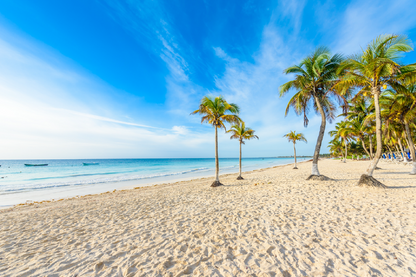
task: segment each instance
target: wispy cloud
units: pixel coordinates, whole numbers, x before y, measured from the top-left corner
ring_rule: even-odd
[[[104,90],[116,95],[121,93],[109,85],[77,67],[67,63],[65,58],[53,53],[28,39],[17,38],[13,41],[19,41],[26,46],[33,45],[32,50],[36,48],[37,53],[29,53],[18,44],[12,44],[4,40],[0,40],[0,111],[0,127],[2,134],[0,141],[2,148],[2,158],[69,158],[160,157],[192,156],[195,149],[208,142],[205,135],[189,131],[186,127],[178,125],[167,128],[142,124],[134,120],[128,121],[120,119],[121,111],[115,110],[116,104],[110,101],[102,94]],[[59,65],[41,59],[40,57],[50,57],[52,54]],[[143,118],[142,122],[148,122],[148,118]]]
[[[382,1],[355,1],[348,5],[345,11],[341,16],[341,20],[337,29],[337,36],[334,42],[334,46],[335,50],[343,53],[350,54],[355,53],[366,46],[373,39],[382,34],[404,34],[415,27],[416,23],[416,18],[414,15],[416,11],[416,6],[414,1],[410,0],[403,0],[391,1],[386,0]]]
[[[194,48],[186,41],[173,21],[171,12],[162,1],[126,1],[102,0],[108,15],[125,29],[127,33],[146,49],[151,57],[167,67],[165,73],[166,91],[152,91],[147,93],[165,93],[165,101],[153,105],[141,101],[140,97],[118,90],[47,46],[0,28],[0,128],[3,134],[0,138],[0,145],[7,145],[2,154],[4,158],[10,158],[155,157],[213,157],[214,146],[213,129],[209,126],[201,125],[199,116],[189,116],[190,111],[196,109],[202,96],[208,94],[225,96],[228,101],[240,104],[242,115],[248,126],[256,130],[261,140],[247,143],[244,150],[245,156],[265,156],[290,155],[292,150],[282,136],[290,130],[294,130],[305,133],[309,143],[299,145],[299,154],[311,154],[319,129],[320,117],[310,113],[309,128],[303,128],[303,118],[295,116],[292,111],[285,119],[284,112],[290,96],[279,98],[279,86],[293,77],[283,75],[284,68],[297,63],[319,44],[329,45],[335,52],[354,53],[376,36],[385,33],[405,33],[416,27],[415,5],[409,0],[375,2],[366,0],[342,3],[345,10],[335,9],[331,2],[283,1],[276,3],[267,24],[262,28],[260,40],[254,44],[256,49],[240,45],[229,46],[220,39],[213,41],[204,41],[204,47],[213,53],[208,57],[201,57],[199,49]],[[220,136],[220,156],[238,156],[238,145],[221,131]],[[209,88],[193,78],[196,70],[204,71],[213,84]],[[125,109],[129,102],[135,102],[134,111]],[[251,9],[256,1],[245,4]],[[324,145],[330,139],[326,135]],[[316,28],[307,28],[313,23]]]
[[[164,4],[158,1],[143,1],[139,3],[127,2],[120,4],[120,1],[107,0],[108,12],[115,20],[131,33],[138,43],[145,44],[151,53],[165,62],[166,66],[170,73],[165,77],[166,81],[166,103],[169,108],[169,112],[183,118],[184,114],[189,115],[183,112],[189,109],[193,96],[203,89],[198,85],[189,80],[189,64],[188,59],[195,63],[195,58],[188,58],[190,49],[181,37],[181,34],[175,31],[170,22],[168,12],[164,10]]]

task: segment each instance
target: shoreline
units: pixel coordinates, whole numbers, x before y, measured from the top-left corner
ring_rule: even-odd
[[[416,270],[416,233],[414,229],[416,222],[416,193],[415,176],[409,174],[410,168],[401,164],[381,163],[381,169],[375,172],[374,177],[390,187],[383,189],[358,187],[357,182],[369,161],[349,161],[345,163],[323,158],[319,163],[321,174],[333,179],[326,181],[306,180],[311,170],[309,160],[298,164],[298,170],[292,170],[293,163],[244,172],[244,180],[236,180],[236,174],[221,175],[223,186],[211,188],[212,177],[85,196],[78,198],[38,204],[16,206],[0,212],[0,258],[0,274],[6,276],[47,276],[51,275],[70,276],[226,276],[324,276],[367,276],[376,274],[382,276],[411,276]]]
[[[97,189],[102,192],[94,192],[90,193],[78,194],[74,196],[51,198],[46,196],[41,200],[27,200],[23,202],[17,204],[7,205],[0,206],[0,210],[6,210],[14,207],[21,206],[28,206],[37,204],[58,202],[63,200],[78,199],[87,196],[101,195],[102,194],[118,191],[122,191],[140,188],[144,187],[148,187],[160,185],[167,185],[174,184],[179,182],[192,181],[207,179],[211,177],[214,178],[211,174],[208,175],[202,172],[194,174],[194,176],[184,177],[186,176],[175,175],[163,177],[159,177],[156,179],[163,179],[158,181],[148,182],[150,179],[109,182],[105,184],[106,188],[116,184],[118,188],[109,190],[105,189]],[[245,174],[268,169],[290,165],[294,163],[295,162],[283,164],[250,170],[244,171],[241,174]],[[90,185],[74,187],[74,189],[82,190],[83,189],[88,191],[88,189],[93,190]],[[227,177],[231,175],[238,174],[233,172],[220,173],[220,177]],[[310,159],[307,160],[299,161],[298,164],[308,162],[312,160]],[[100,185],[98,184],[94,184],[91,186]]]

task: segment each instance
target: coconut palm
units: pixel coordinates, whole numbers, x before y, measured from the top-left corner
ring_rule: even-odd
[[[239,175],[236,180],[243,180],[243,177],[241,176],[242,172],[242,144],[245,144],[244,140],[259,139],[257,135],[253,135],[255,131],[247,127],[245,127],[245,124],[242,120],[240,123],[232,125],[230,129],[226,132],[231,134],[233,135],[229,138],[232,139],[238,139],[240,143],[240,147],[239,166]]]
[[[297,166],[296,149],[296,147],[295,146],[297,141],[303,141],[306,143],[308,142],[302,133],[296,133],[296,131],[290,131],[290,132],[284,135],[283,137],[287,138],[289,142],[293,142],[294,152],[294,159],[295,163],[294,164],[294,168],[292,169],[298,169]]]
[[[287,115],[291,106],[297,115],[303,114],[305,128],[308,124],[309,120],[307,116],[309,109],[313,108],[315,112],[320,114],[321,118],[321,125],[313,157],[312,174],[307,179],[314,179],[327,180],[326,176],[321,176],[318,169],[318,159],[325,130],[327,119],[330,123],[334,117],[337,106],[333,100],[337,100],[339,104],[343,103],[344,111],[347,106],[347,100],[335,90],[332,88],[337,78],[337,71],[338,67],[343,60],[342,56],[338,54],[332,56],[329,50],[325,47],[319,47],[310,55],[301,61],[299,65],[291,66],[284,71],[285,74],[295,74],[294,80],[287,82],[280,87],[280,97],[284,96],[289,90],[295,90],[294,96],[290,99],[286,109],[285,115]],[[346,94],[349,90],[345,90]]]
[[[235,104],[229,103],[221,96],[213,98],[213,97],[206,96],[202,98],[199,108],[190,114],[198,114],[202,115],[201,123],[207,123],[212,125],[215,129],[215,163],[216,165],[215,180],[210,187],[216,187],[222,185],[219,180],[219,172],[218,149],[218,128],[222,128],[226,130],[225,123],[237,123],[241,120],[238,116],[239,112],[239,107]]]
[[[347,141],[348,141],[351,134],[350,130],[348,128],[348,122],[346,121],[342,121],[338,123],[337,123],[335,127],[336,127],[335,130],[330,131],[329,134],[331,137],[340,138],[343,140],[345,148],[345,154],[343,162],[345,163],[347,158],[348,146]]]
[[[342,156],[343,159],[343,149],[342,142],[338,139],[340,138],[335,138],[329,142],[329,146],[331,153],[334,157],[338,156]]]
[[[383,105],[386,106],[385,113],[387,118],[387,122],[396,122],[401,123],[404,128],[411,155],[413,162],[413,166],[410,174],[416,174],[416,162],[415,150],[412,136],[411,127],[413,124],[416,117],[416,84],[409,81],[404,83],[404,88],[399,89],[395,92],[391,90],[388,91],[385,97],[383,97]],[[396,126],[397,127],[391,126],[394,127],[389,129],[393,132],[395,136],[398,141],[400,147],[402,147],[398,133],[397,129],[400,129]]]
[[[355,140],[358,142],[356,143],[361,142],[363,149],[368,156],[371,157],[371,155],[367,149],[365,143],[365,130],[365,125],[361,125],[363,124],[357,119],[353,119],[355,120],[349,121],[347,122],[347,126],[345,130],[344,131],[345,135],[355,138]]]
[[[352,100],[350,102],[347,114],[340,114],[346,116],[345,119],[350,122],[350,128],[355,129],[352,133],[352,135],[356,135],[362,143],[363,147],[367,154],[372,160],[373,156],[373,135],[375,132],[375,121],[371,120],[364,124],[364,121],[367,116],[374,113],[374,105],[370,103],[362,96],[356,97]],[[366,136],[368,137],[369,147],[369,152],[365,145],[366,140]]]
[[[381,127],[381,120],[379,98],[382,87],[387,89],[387,86],[395,87],[399,87],[400,85],[396,77],[398,73],[402,70],[408,75],[412,75],[412,70],[404,68],[400,65],[399,60],[401,54],[412,50],[410,42],[405,36],[389,35],[382,35],[377,38],[364,49],[362,54],[353,56],[343,62],[339,68],[337,73],[342,75],[342,77],[335,87],[337,89],[341,91],[354,88],[359,88],[357,96],[366,95],[373,97],[375,110],[376,124],[377,151],[365,174],[362,175],[358,183],[360,186],[364,185],[380,187],[386,187],[372,177],[374,171],[381,156],[383,147]]]

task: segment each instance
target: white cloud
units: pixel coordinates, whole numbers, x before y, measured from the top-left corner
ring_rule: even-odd
[[[162,116],[174,116],[180,120],[173,126],[163,126],[163,117],[152,121],[161,125],[149,123],[149,116],[131,118],[110,95],[124,94],[78,67],[52,50],[24,38],[6,36],[5,29],[0,29],[0,128],[3,132],[0,141],[2,158],[59,158],[212,157],[214,153],[214,131],[211,126],[199,124],[201,117],[188,115],[198,104],[196,97],[203,94],[224,95],[228,101],[239,104],[242,111],[241,117],[254,129],[261,140],[247,142],[243,150],[245,156],[267,156],[292,155],[292,146],[281,136],[291,130],[304,133],[308,140],[309,144],[299,144],[298,155],[312,154],[319,129],[320,117],[310,113],[309,128],[303,128],[303,118],[295,116],[292,111],[286,119],[283,114],[290,96],[279,98],[278,87],[292,77],[283,75],[283,69],[298,62],[314,48],[313,42],[299,36],[306,1],[282,2],[276,7],[269,24],[264,27],[259,48],[251,57],[252,62],[240,60],[225,52],[220,45],[211,45],[217,56],[225,65],[225,71],[214,77],[216,89],[209,91],[189,79],[190,69],[196,61],[187,52],[185,42],[170,24],[161,4],[151,1],[123,4],[118,1],[107,1],[110,16],[132,33],[135,38],[147,40],[148,49],[165,62],[170,74],[166,76],[167,89],[166,102]],[[404,33],[416,25],[412,1],[401,0],[394,2],[386,1],[380,4],[368,1],[356,1],[349,5],[344,13],[340,13],[339,20],[327,27],[339,30],[333,40],[334,52],[354,53],[380,33]],[[225,157],[238,157],[238,143],[229,139],[229,135],[221,131],[219,135],[220,143],[220,156]],[[291,24],[284,29],[278,26],[283,17]],[[324,147],[330,138],[326,133]],[[294,31],[288,36],[286,28]],[[327,124],[327,131],[332,127]],[[195,124],[189,127],[188,122]]]
[[[28,158],[104,158],[170,157],[199,156],[199,152],[194,150],[205,143],[213,143],[202,134],[189,131],[185,126],[175,126],[171,128],[162,128],[139,123],[148,122],[148,118],[125,121],[124,111],[116,110],[117,104],[105,95],[113,95],[124,94],[97,78],[68,62],[65,58],[51,52],[32,40],[15,37],[9,40],[18,43],[12,44],[0,38],[0,129],[3,133],[0,137],[1,157],[5,159]],[[1,38],[10,38],[10,34],[0,28]],[[33,53],[25,50],[31,48]],[[40,57],[48,58],[43,61]]]
[[[415,27],[416,21],[415,13],[416,7],[414,0],[401,0],[393,1],[385,0],[383,1],[355,1],[348,6],[341,18],[340,25],[337,29],[337,37],[334,41],[334,47],[336,51],[348,54],[353,54],[366,47],[369,42],[378,36],[384,34],[404,34]],[[328,26],[332,28],[333,26]]]

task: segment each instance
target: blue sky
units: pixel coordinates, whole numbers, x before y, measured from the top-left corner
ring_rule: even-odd
[[[304,133],[309,142],[298,144],[298,155],[312,155],[321,119],[311,113],[309,128],[304,128],[302,118],[290,113],[285,119],[284,110],[290,96],[278,98],[278,87],[292,77],[281,74],[285,68],[297,63],[319,45],[325,45],[338,52],[348,55],[357,52],[378,35],[388,33],[405,34],[416,43],[416,6],[412,0],[387,1],[207,1],[133,1],[113,0],[87,1],[5,0],[0,2],[0,124],[0,158],[129,158],[212,157],[214,153],[214,133],[212,127],[200,124],[200,117],[188,115],[198,107],[200,99],[205,95],[223,95],[228,101],[240,105],[242,117],[248,126],[256,130],[260,140],[247,142],[242,153],[248,157],[292,155],[292,146],[281,136],[291,130]],[[229,140],[228,134],[220,133],[220,157],[238,157],[238,142]],[[404,62],[416,62],[416,53],[406,54]],[[328,152],[325,147],[330,138],[326,134],[322,153]],[[334,127],[328,124],[327,131]]]

